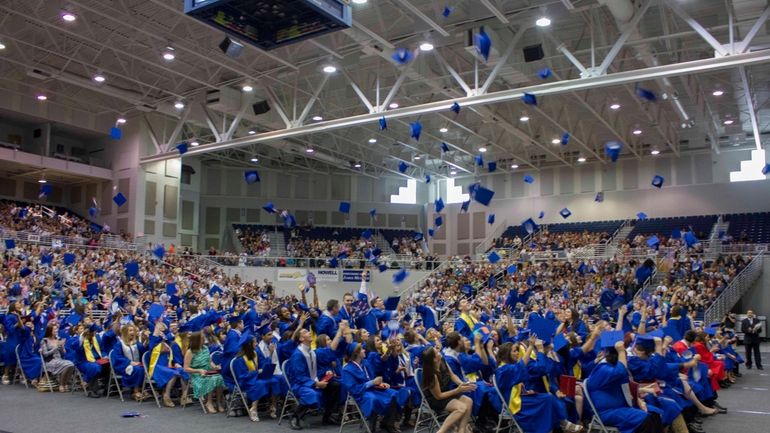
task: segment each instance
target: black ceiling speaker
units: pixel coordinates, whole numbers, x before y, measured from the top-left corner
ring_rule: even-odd
[[[254,104],[253,104],[252,108],[255,115],[260,115],[269,112],[271,108],[268,103],[267,101],[263,100],[264,101],[259,101]]]
[[[544,54],[541,43],[540,44],[528,46],[523,48],[523,53],[525,62],[531,62],[541,60],[544,56]]]
[[[229,57],[234,58],[238,58],[243,51],[244,45],[236,40],[229,37],[227,37],[220,43],[219,48]]]

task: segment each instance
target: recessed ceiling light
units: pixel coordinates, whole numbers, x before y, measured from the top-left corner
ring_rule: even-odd
[[[306,153],[314,153],[314,149],[310,148],[307,148],[306,151]]]
[[[106,77],[104,75],[100,74],[96,74],[93,78],[94,81],[98,83],[102,83],[106,81]]]
[[[456,175],[457,173],[456,171],[452,170],[451,172],[450,170],[450,175]]]
[[[195,140],[190,143],[190,144],[192,147],[196,147],[200,145],[201,144],[197,141]]]
[[[124,124],[128,121],[125,118],[121,117],[116,120],[116,122],[119,124]]]
[[[399,104],[394,102],[390,104],[389,103],[389,108],[394,109],[399,108]]]
[[[256,131],[250,130],[248,132],[249,135],[255,135],[256,133]]]
[[[479,148],[479,152],[483,153],[487,151],[488,150],[484,147],[480,147],[482,148]]]
[[[48,182],[44,179],[40,179],[39,178],[38,183],[44,184]]]
[[[315,115],[317,116],[313,116],[312,120],[315,121],[322,121],[323,119],[323,117],[319,115]]]
[[[735,121],[731,119],[727,119],[723,121],[724,125],[732,125],[734,122]]]
[[[371,138],[367,141],[372,144],[373,144],[377,142],[377,139],[375,138]]]
[[[174,107],[179,110],[183,109],[185,106],[185,104],[183,102],[179,101],[174,104]]]
[[[351,1],[355,4],[363,4],[367,3],[368,0],[353,0]]]
[[[448,132],[448,128],[444,127],[443,127],[439,129],[439,132],[444,133]]]
[[[416,157],[415,155],[413,159],[416,160],[420,160],[421,158],[418,154]]]
[[[562,141],[561,140],[557,138],[553,138],[555,139],[552,139],[552,144],[558,144]]]
[[[356,168],[361,168],[362,165],[359,163],[357,163],[353,166]]]
[[[327,65],[323,67],[323,72],[324,72],[328,74],[334,73],[338,70],[337,69],[335,66],[331,65]]]
[[[430,51],[434,49],[434,45],[428,42],[423,42],[419,47],[421,51]]]
[[[716,89],[718,90],[714,90],[712,93],[713,96],[722,96],[724,93],[724,91],[720,89]]]
[[[251,92],[253,91],[253,87],[252,86],[247,84],[242,87],[242,90],[245,92]]]
[[[77,17],[73,14],[65,11],[66,12],[62,12],[61,17],[61,19],[67,22],[72,22],[76,21]]]
[[[519,165],[517,164],[512,164],[511,167],[511,169],[515,169],[519,168]]]
[[[551,24],[551,20],[548,18],[544,16],[536,20],[535,24],[539,27],[546,27],[550,25]]]
[[[258,158],[254,157],[249,161],[254,162],[258,162]]]
[[[162,54],[163,59],[167,61],[173,61],[175,58],[175,50],[173,47],[167,46],[164,50]]]
[[[526,115],[522,115],[519,120],[522,122],[528,122],[530,118]]]
[[[642,134],[642,130],[637,128],[638,129],[635,129],[631,132],[635,135],[640,135]]]
[[[656,155],[660,154],[660,151],[656,149],[655,149],[651,151],[651,155]]]
[[[621,105],[618,103],[613,103],[608,107],[613,110],[617,110],[621,108]]]
[[[580,157],[576,160],[581,163],[582,163],[586,161],[586,158],[584,157]]]
[[[0,42],[0,50],[2,50],[6,49],[6,45],[4,43]]]
[[[48,99],[46,95],[42,94],[39,94],[36,96],[37,100],[42,101],[46,101]]]

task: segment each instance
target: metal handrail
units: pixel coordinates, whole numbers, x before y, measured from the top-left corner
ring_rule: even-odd
[[[476,248],[475,253],[478,254],[482,254],[486,252],[492,245],[493,240],[500,237],[507,229],[509,227],[507,219],[504,219],[497,227],[493,229],[492,233],[483,240]]]
[[[704,322],[708,324],[718,321],[740,300],[743,295],[756,281],[763,272],[763,263],[765,251],[760,251],[728,285],[704,313]]]
[[[0,239],[12,239],[20,242],[33,243],[56,247],[67,247],[71,246],[78,247],[91,247],[88,243],[89,239],[87,238],[49,234],[34,233],[27,231],[16,231],[0,228]],[[120,236],[114,235],[102,235],[99,241],[93,247],[98,248],[117,249],[133,251],[137,251],[137,244],[133,242],[123,240]]]

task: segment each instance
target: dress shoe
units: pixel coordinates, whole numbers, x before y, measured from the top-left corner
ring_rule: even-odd
[[[759,370],[763,370],[763,367],[762,366],[758,366],[757,369]]]
[[[302,430],[303,428],[300,424],[300,419],[295,416],[296,417],[292,417],[290,423],[290,428],[293,430]]]
[[[691,423],[686,425],[690,433],[704,433],[704,431],[701,426],[696,425],[696,424]]]
[[[753,369],[752,368],[752,366],[750,365],[746,365],[746,368],[749,370]]]
[[[714,402],[714,408],[718,410],[718,413],[723,414],[727,413],[727,408],[723,407],[719,404],[716,402]]]

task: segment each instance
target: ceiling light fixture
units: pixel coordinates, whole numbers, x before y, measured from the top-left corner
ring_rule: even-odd
[[[351,1],[355,4],[363,4],[367,3],[368,0],[353,0]]]
[[[724,120],[724,125],[732,125],[734,122],[734,120],[727,118],[729,119]]]
[[[615,102],[610,105],[609,108],[613,110],[617,110],[621,108],[621,105],[619,103]]]
[[[65,11],[61,13],[61,19],[67,22],[72,22],[76,21],[77,17],[72,13]]]
[[[418,154],[416,157],[415,155],[413,159],[416,160],[420,160],[421,158]]]
[[[545,27],[550,26],[551,22],[551,20],[547,17],[543,16],[536,20],[535,24],[539,27]]]
[[[724,93],[724,91],[720,89],[717,89],[712,92],[712,95],[718,97],[723,95]]]
[[[256,133],[256,131],[250,130],[248,132],[249,135],[255,135]]]
[[[448,128],[444,127],[443,127],[439,129],[439,132],[444,133],[448,132]]]
[[[183,102],[179,101],[178,101],[174,104],[174,107],[178,110],[184,109],[185,105]]]
[[[200,144],[197,140],[193,140],[190,144],[192,147],[196,147],[200,145]]]
[[[128,121],[125,118],[121,117],[119,117],[116,121],[117,124],[124,124]]]
[[[94,74],[93,80],[98,83],[102,83],[106,81],[106,77],[103,75],[99,73],[95,75]]]
[[[660,151],[656,149],[654,149],[651,151],[651,155],[659,155],[660,153]]]
[[[394,102],[389,105],[389,108],[394,109],[395,109],[399,108],[399,104]]]
[[[638,128],[637,128],[632,131],[632,133],[635,135],[640,135],[642,134],[642,130]]]
[[[337,70],[337,68],[335,66],[331,65],[327,65],[323,67],[323,72],[329,74],[335,73]]]
[[[512,164],[511,167],[511,169],[518,169],[519,167],[519,165],[517,164]]]
[[[580,157],[576,160],[581,163],[582,163],[586,161],[586,158],[584,157]]]
[[[356,168],[360,168],[363,166],[359,163],[357,163],[353,166]]]
[[[36,97],[37,100],[42,101],[46,101],[48,99],[46,95],[42,94],[38,94]]]
[[[242,89],[245,92],[251,92],[253,91],[253,87],[250,85],[247,84],[243,86]]]
[[[4,43],[0,42],[0,50],[2,50],[6,49],[6,45]]]
[[[38,180],[38,183],[44,184],[48,182],[43,178],[42,178]]]
[[[258,162],[258,158],[254,157],[249,161],[254,162]]]
[[[314,149],[310,148],[307,148],[306,151],[306,153],[314,153]]]
[[[322,121],[323,119],[323,117],[319,115],[315,115],[317,116],[313,116],[312,120],[315,121]]]
[[[377,142],[377,139],[375,138],[371,138],[367,141],[371,144],[373,144]]]
[[[487,152],[487,149],[485,147],[481,147],[480,149],[479,147],[479,152],[483,153]]]
[[[175,58],[175,50],[172,46],[167,46],[164,50],[162,54],[163,59],[167,61],[173,61]]]
[[[555,138],[551,140],[552,144],[560,144],[561,142],[561,140],[559,138]]]
[[[430,51],[434,49],[434,45],[428,42],[424,42],[419,46],[420,50],[425,52]]]
[[[451,172],[450,170],[450,175],[455,175],[458,173],[454,170],[452,170]]]
[[[519,122],[528,122],[530,118],[525,114],[526,115],[522,115],[519,120],[521,121]]]

